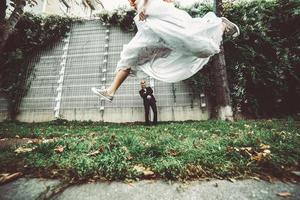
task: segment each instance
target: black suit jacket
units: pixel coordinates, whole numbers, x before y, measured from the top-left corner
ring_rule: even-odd
[[[139,92],[140,96],[143,98],[144,104],[146,103],[150,103],[152,101],[156,102],[156,100],[154,96],[153,95],[153,91],[151,87],[146,87],[144,91],[142,88]],[[151,97],[151,98],[149,101],[147,98],[148,95],[152,96]]]

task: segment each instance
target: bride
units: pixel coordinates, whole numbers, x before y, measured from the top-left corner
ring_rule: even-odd
[[[136,34],[128,44],[124,45],[121,56],[116,68],[116,75],[114,80],[110,86],[106,89],[91,88],[93,93],[109,101],[113,100],[114,95],[119,87],[129,74],[135,75],[139,77],[144,77],[148,75],[158,80],[166,82],[177,82],[189,78],[200,70],[208,62],[210,57],[220,52],[220,46],[223,34],[234,37],[238,36],[240,32],[238,26],[223,17],[219,18],[213,12],[209,12],[201,18],[193,18],[186,12],[175,7],[172,0],[129,0],[130,4],[138,13],[135,17],[134,20],[138,30]]]

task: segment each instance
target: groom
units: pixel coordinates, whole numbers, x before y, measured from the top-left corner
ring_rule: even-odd
[[[153,124],[156,125],[157,123],[157,110],[155,97],[153,95],[153,91],[151,87],[146,87],[146,82],[145,80],[141,80],[140,85],[141,83],[141,89],[139,92],[140,95],[143,99],[144,106],[145,112],[145,119],[146,125],[150,125],[149,117],[150,105],[154,114]]]

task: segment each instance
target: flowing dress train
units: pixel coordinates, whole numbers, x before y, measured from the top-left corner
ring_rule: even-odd
[[[220,44],[222,40],[222,19],[216,16],[213,12],[209,12],[201,18],[193,18],[186,12],[175,7],[172,3],[168,3],[161,0],[148,0],[146,11],[147,18],[143,21],[139,21],[139,15],[135,16],[134,20],[138,29],[137,33],[129,43],[122,48],[121,57],[117,65],[116,71],[122,69],[131,68],[131,73],[139,77],[144,77],[148,75],[158,80],[166,82],[177,82],[189,78],[200,70],[208,62],[210,57],[220,52]],[[144,4],[143,0],[137,0],[137,8],[138,14]]]

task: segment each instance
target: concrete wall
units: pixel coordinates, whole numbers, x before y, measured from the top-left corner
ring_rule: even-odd
[[[92,109],[77,109],[75,108],[71,110],[62,110],[61,115],[62,119],[81,121],[90,121],[112,122],[116,123],[135,122],[144,122],[144,108],[107,108],[103,111]],[[198,120],[205,120],[209,119],[209,113],[205,110],[203,110],[198,107],[191,108],[190,106],[183,106],[181,107],[158,107],[158,121],[175,121]],[[24,122],[45,122],[55,120],[54,113],[46,110],[33,110],[30,112],[23,112],[18,116],[17,120]],[[152,112],[151,115],[153,117]]]

